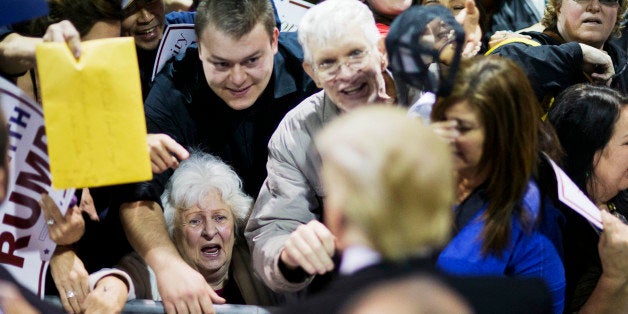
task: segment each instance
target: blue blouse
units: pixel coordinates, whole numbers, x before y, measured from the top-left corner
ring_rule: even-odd
[[[554,300],[553,307],[554,313],[562,313],[564,307],[565,281],[565,275],[562,260],[562,243],[559,236],[562,214],[549,201],[545,202],[541,211],[541,195],[537,184],[531,180],[523,197],[522,206],[534,224],[530,231],[523,227],[519,218],[512,217],[510,242],[500,256],[493,254],[483,255],[481,251],[482,243],[481,234],[485,224],[482,217],[488,206],[488,201],[482,198],[481,207],[470,221],[461,229],[440,254],[437,261],[437,267],[448,273],[460,275],[495,275],[537,277],[541,278],[546,282]]]

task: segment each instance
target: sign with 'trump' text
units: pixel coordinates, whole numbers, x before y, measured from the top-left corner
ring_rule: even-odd
[[[43,214],[39,202],[42,193],[49,194],[64,215],[75,190],[52,190],[46,138],[42,108],[14,85],[0,77],[0,107],[6,120],[1,127],[6,123],[9,131],[8,153],[9,179],[7,197],[0,207],[0,263],[22,284],[41,297],[44,293],[46,269],[56,246],[49,238]]]

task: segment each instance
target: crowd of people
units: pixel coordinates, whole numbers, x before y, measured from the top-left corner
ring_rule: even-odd
[[[34,47],[43,42],[66,42],[75,58],[81,58],[81,41],[129,35],[135,39],[153,180],[107,187],[77,187],[76,200],[64,215],[46,194],[40,203],[50,236],[57,246],[50,262],[46,294],[58,295],[65,313],[119,313],[129,299],[161,300],[167,313],[212,313],[214,304],[244,304],[266,306],[283,313],[445,312],[450,313],[628,313],[628,140],[628,47],[621,40],[628,0],[549,0],[544,8],[537,1],[459,0],[337,0],[313,1],[295,32],[282,32],[275,2],[267,0],[48,0],[49,16],[0,27],[0,74],[41,103]],[[600,211],[602,230],[559,200],[552,161],[558,164]],[[197,39],[151,79],[158,48],[167,24],[193,23]],[[11,295],[15,302],[0,301],[1,310],[53,312],[61,310],[39,300],[16,282],[17,288],[0,284],[0,295]],[[0,165],[5,165],[6,129],[0,133]],[[6,169],[0,166],[0,187],[6,188]],[[521,10],[509,19],[507,11],[514,6],[524,6]],[[0,267],[1,279],[13,281]]]

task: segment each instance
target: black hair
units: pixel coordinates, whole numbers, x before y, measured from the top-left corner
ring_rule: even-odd
[[[593,175],[595,153],[605,147],[613,134],[615,124],[619,118],[621,109],[628,104],[628,98],[621,93],[608,87],[585,84],[578,84],[568,88],[556,97],[555,101],[548,114],[548,119],[553,126],[564,150],[565,156],[562,162],[564,170],[583,192],[587,193],[590,199],[594,199],[595,195],[589,195],[586,188],[589,177]]]

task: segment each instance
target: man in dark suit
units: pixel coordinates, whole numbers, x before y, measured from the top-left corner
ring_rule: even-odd
[[[416,275],[427,275],[456,291],[447,298],[452,302],[462,302],[457,294],[467,301],[474,312],[485,313],[551,313],[551,299],[543,281],[536,279],[521,279],[494,277],[455,277],[442,274],[434,269],[432,255],[448,241],[451,225],[454,181],[449,148],[430,130],[419,122],[408,118],[403,110],[386,106],[371,106],[356,110],[338,118],[322,131],[316,142],[322,161],[321,179],[326,193],[324,219],[326,225],[335,237],[335,245],[341,252],[342,260],[339,267],[340,276],[326,290],[306,301],[286,307],[286,313],[338,313],[352,298],[385,281],[404,279]]]

